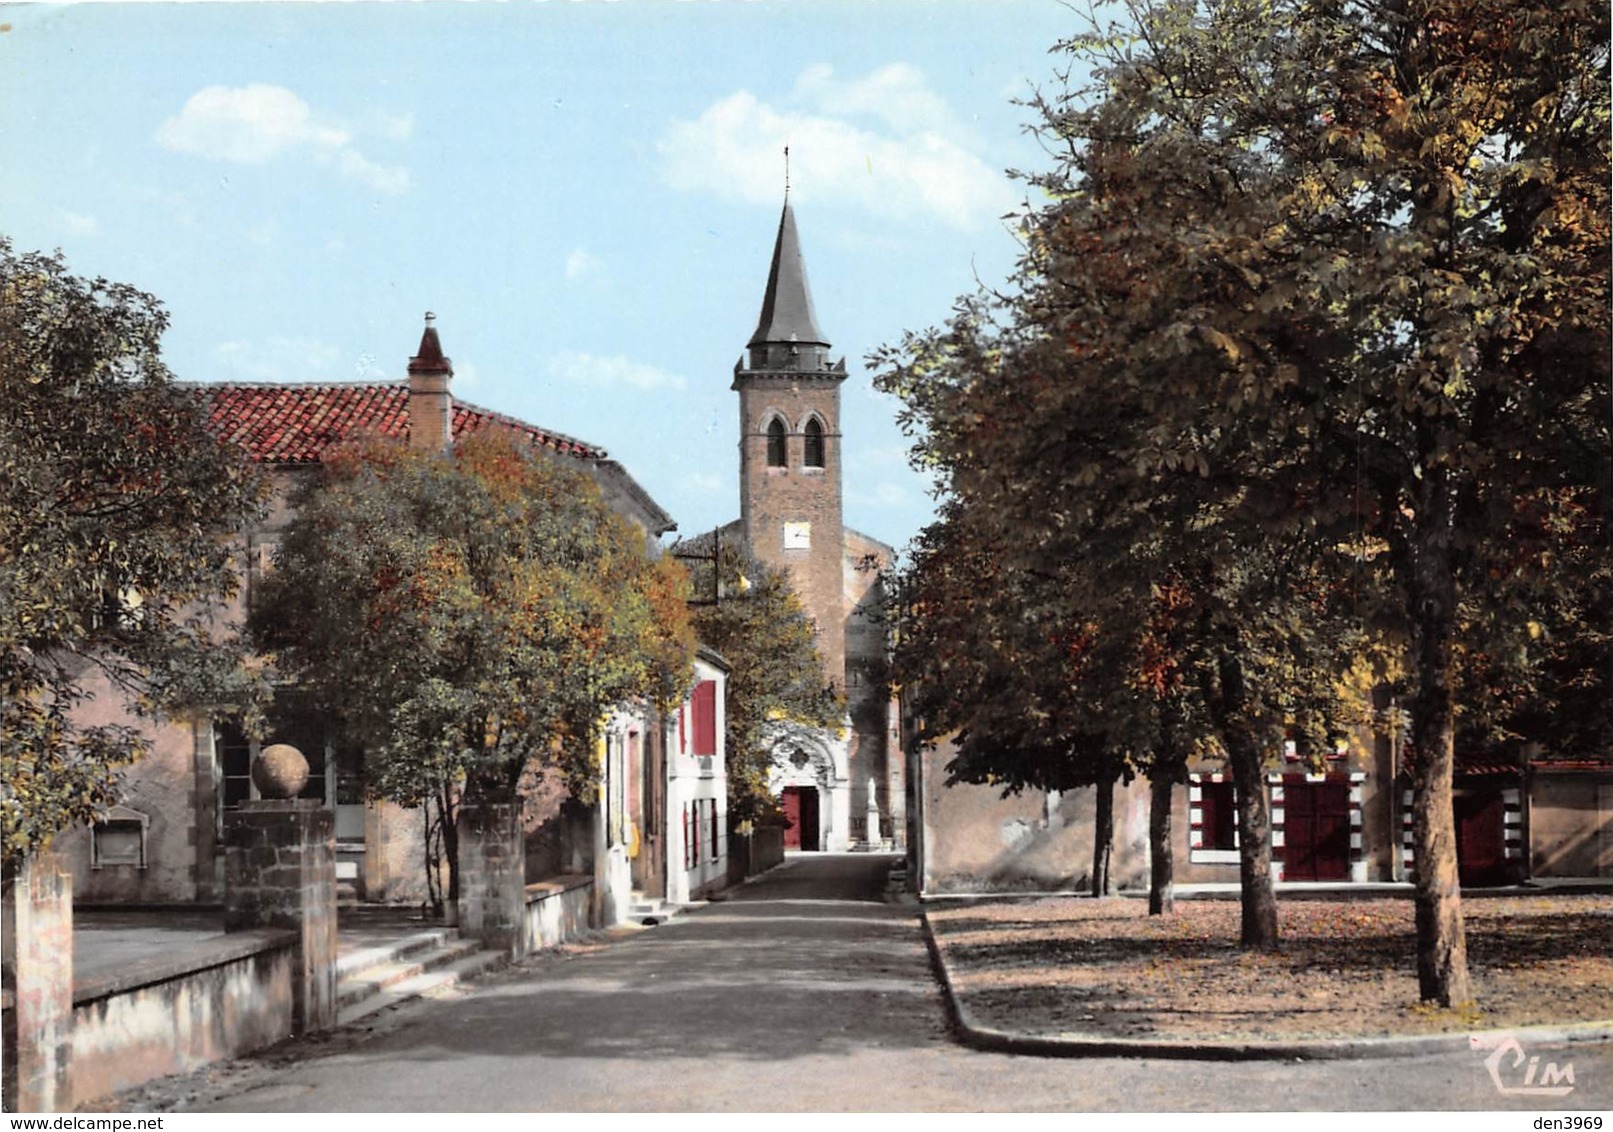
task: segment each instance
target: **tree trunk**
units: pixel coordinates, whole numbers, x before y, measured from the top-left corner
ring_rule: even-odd
[[[1266,738],[1248,691],[1242,666],[1235,654],[1223,653],[1217,665],[1218,687],[1206,703],[1227,753],[1237,796],[1241,903],[1241,946],[1252,949],[1274,950],[1278,943],[1278,926],[1271,870],[1270,810],[1264,777],[1262,740]]]
[[[1236,731],[1226,737],[1237,800],[1239,824],[1238,834],[1242,915],[1240,943],[1244,948],[1273,951],[1278,945],[1278,925],[1271,866],[1270,810],[1264,777],[1264,762],[1259,744],[1252,735]]]
[[[1114,792],[1116,776],[1106,770],[1095,785],[1096,799],[1096,812],[1094,832],[1094,850],[1091,883],[1091,894],[1095,897],[1113,896],[1113,884],[1111,871],[1114,830]]]
[[[1456,605],[1450,538],[1453,507],[1443,476],[1435,476],[1421,514],[1408,585],[1416,688],[1412,725],[1413,853],[1419,994],[1422,1000],[1451,1008],[1472,1002],[1459,886],[1453,803],[1454,719],[1451,675]]]
[[[1160,768],[1150,778],[1150,872],[1149,915],[1168,915],[1174,913],[1174,895],[1172,829],[1172,805],[1176,775],[1171,771]]]
[[[445,901],[445,923],[450,926],[457,926],[460,889],[460,874],[459,843],[453,791],[449,784],[443,783],[438,803],[442,825],[443,854],[448,870],[448,889]]]

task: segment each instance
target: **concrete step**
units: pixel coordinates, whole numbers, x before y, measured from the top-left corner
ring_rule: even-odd
[[[639,899],[632,901],[629,905],[626,919],[632,922],[648,925],[663,923],[685,910],[683,905],[668,902],[664,900],[649,900]]]
[[[462,941],[468,952],[457,951],[455,957],[440,964],[434,963],[413,974],[391,982],[363,997],[339,1007],[337,1025],[349,1025],[394,1005],[414,999],[442,994],[465,981],[505,966],[509,961],[508,955],[501,951],[478,950],[474,941]]]
[[[342,975],[339,970],[336,990],[338,1010],[357,1003],[375,994],[418,976],[452,964],[477,952],[480,946],[476,941],[459,939],[455,937],[428,949],[412,948],[405,956],[385,958]]]
[[[367,947],[356,949],[339,956],[336,967],[338,983],[368,968],[405,959],[413,955],[445,946],[459,938],[458,929],[451,927],[440,927],[419,931]]]

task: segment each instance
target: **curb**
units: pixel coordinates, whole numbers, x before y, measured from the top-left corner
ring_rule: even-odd
[[[1496,1040],[1508,1035],[1520,1041],[1548,1044],[1587,1044],[1613,1041],[1613,1020],[1550,1027],[1535,1027],[1399,1037],[1281,1041],[1183,1041],[1034,1035],[982,1025],[958,996],[926,911],[919,911],[925,942],[942,988],[952,1029],[962,1044],[986,1051],[1048,1057],[1083,1058],[1116,1057],[1227,1061],[1280,1060],[1357,1060],[1453,1052],[1474,1048],[1492,1048]]]

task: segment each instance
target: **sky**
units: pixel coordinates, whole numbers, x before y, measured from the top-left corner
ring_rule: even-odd
[[[1056,84],[1063,58],[1049,49],[1080,26],[1062,0],[510,0],[498,2],[0,4],[0,228],[20,251],[61,251],[75,275],[109,277],[157,295],[171,316],[163,357],[184,381],[342,381],[402,379],[429,309],[455,367],[455,396],[606,448],[691,535],[738,517],[738,421],[731,371],[756,323],[785,190],[785,164],[819,324],[852,373],[841,392],[846,523],[900,548],[934,516],[929,481],[909,468],[895,400],[873,390],[866,355],[947,318],[957,296],[1005,281],[1020,250],[1008,221],[1031,191],[1006,173],[1049,166],[1019,99]]]

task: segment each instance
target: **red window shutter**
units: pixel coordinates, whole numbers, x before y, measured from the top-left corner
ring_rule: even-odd
[[[716,735],[716,681],[702,681],[696,686],[692,699],[693,727],[693,753],[698,756],[715,755],[717,750]]]

